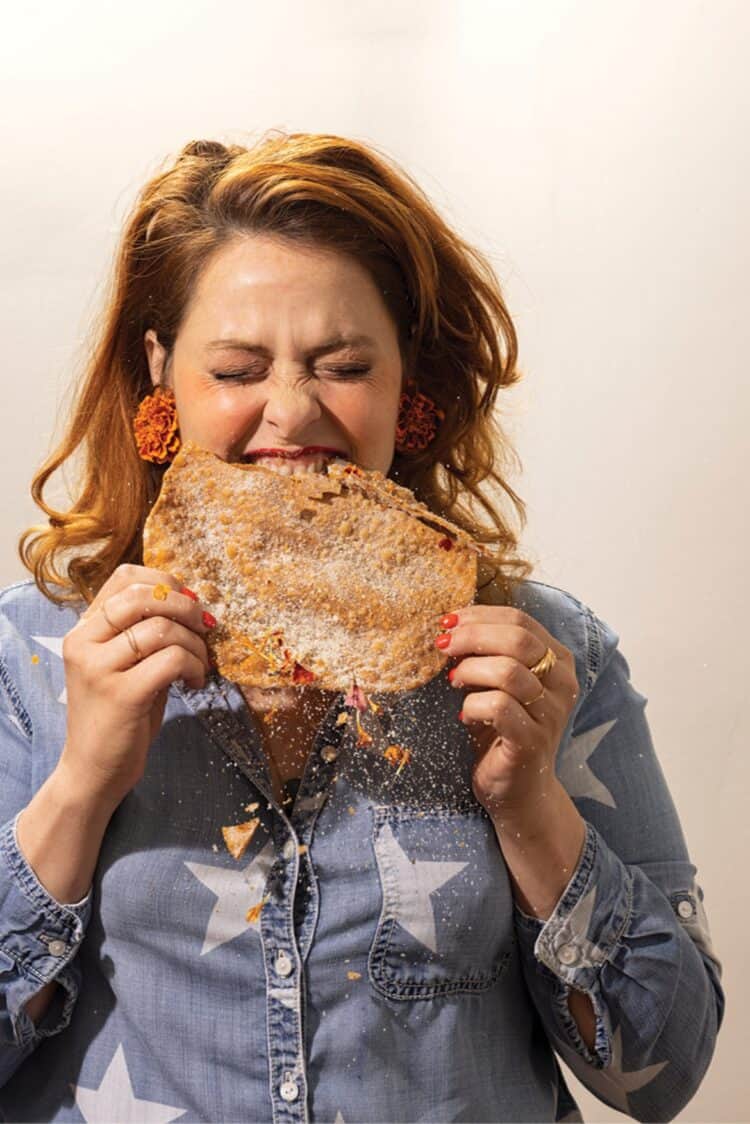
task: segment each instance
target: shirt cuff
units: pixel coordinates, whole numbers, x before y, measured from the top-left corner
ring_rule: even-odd
[[[632,876],[625,865],[604,843],[596,829],[586,821],[585,841],[577,867],[550,917],[545,921],[530,917],[515,904],[516,927],[520,938],[526,944],[533,941],[533,953],[536,959],[565,984],[583,992],[590,991],[602,966],[612,955],[631,917],[633,892]]]
[[[0,829],[0,916],[3,922],[0,937],[0,978],[5,977],[6,1011],[0,1013],[0,1039],[11,1039],[18,1047],[26,1046],[37,1038],[54,1034],[69,1022],[80,980],[80,967],[72,964],[83,938],[92,912],[92,891],[78,903],[61,904],[45,890],[19,848],[16,833],[17,816]],[[57,979],[65,990],[63,1009],[55,1025],[50,1025],[50,1009],[37,1027],[24,1011],[25,1004],[52,979]],[[55,1012],[60,1004],[53,1002]]]

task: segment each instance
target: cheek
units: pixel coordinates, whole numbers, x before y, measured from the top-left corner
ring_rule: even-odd
[[[253,415],[258,412],[258,407],[249,396],[220,390],[213,393],[192,396],[187,406],[178,407],[181,433],[187,438],[217,449],[230,446],[241,437]]]
[[[398,401],[381,391],[371,392],[354,398],[340,399],[335,403],[331,403],[331,412],[344,427],[361,442],[369,446],[382,448],[394,440],[398,411]]]

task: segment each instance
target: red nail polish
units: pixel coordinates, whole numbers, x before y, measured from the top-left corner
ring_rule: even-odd
[[[179,592],[184,595],[188,597],[192,600],[196,602],[198,601],[198,596],[192,591],[186,587],[183,587]]]
[[[445,649],[450,643],[451,638],[450,635],[444,633],[437,636],[435,640],[435,645],[440,649]]]
[[[447,677],[448,679],[452,684],[455,674],[456,670],[457,669],[453,668],[448,671]]]
[[[463,710],[460,710],[458,714],[458,719],[459,721],[463,721]]]
[[[441,628],[448,630],[454,628],[458,622],[458,615],[455,613],[451,613],[441,617],[440,624]]]
[[[202,615],[203,624],[209,628],[214,628],[217,623],[216,619],[210,612],[204,611]]]

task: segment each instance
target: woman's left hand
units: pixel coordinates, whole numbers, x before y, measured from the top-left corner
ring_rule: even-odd
[[[440,619],[448,641],[437,645],[456,662],[448,674],[453,687],[470,691],[464,697],[461,720],[468,726],[477,756],[473,773],[473,789],[476,797],[494,820],[538,810],[537,802],[555,786],[555,758],[563,733],[580,692],[573,654],[537,621],[522,611],[510,606],[473,605]],[[554,667],[539,678],[530,671],[550,647],[557,657]]]

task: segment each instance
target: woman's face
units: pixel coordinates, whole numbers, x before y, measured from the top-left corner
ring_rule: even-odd
[[[216,253],[203,270],[169,358],[152,330],[147,331],[144,340],[153,383],[173,386],[182,440],[191,440],[229,461],[252,460],[285,471],[319,471],[324,454],[314,453],[293,459],[288,455],[313,446],[336,452],[365,468],[387,473],[392,462],[402,376],[402,362],[394,323],[371,276],[353,259],[325,248],[305,248],[266,235],[239,237]],[[257,455],[260,450],[268,453],[268,461]]]

